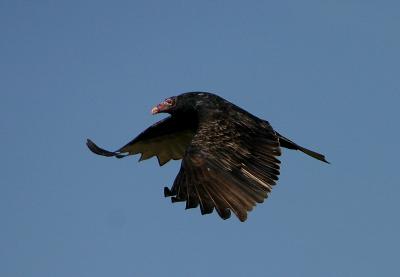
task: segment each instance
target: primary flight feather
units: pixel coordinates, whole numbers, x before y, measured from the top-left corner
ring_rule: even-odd
[[[280,168],[280,161],[276,158],[281,155],[281,147],[300,151],[321,161],[328,163],[323,155],[300,146],[276,132],[268,122],[255,116],[215,94],[203,92],[191,92],[168,98],[152,109],[152,114],[169,112],[170,116],[152,125],[127,144],[114,152],[104,150],[88,139],[86,144],[93,153],[104,156],[120,158],[141,153],[140,161],[156,156],[161,167],[169,161],[182,159],[181,168],[171,188],[164,187],[164,195],[171,198],[172,202],[186,202],[186,208],[194,208],[199,206],[202,214],[210,214],[215,209],[221,218],[226,219],[230,217],[232,212],[242,221],[247,220],[247,214],[258,203],[262,203],[277,182]]]

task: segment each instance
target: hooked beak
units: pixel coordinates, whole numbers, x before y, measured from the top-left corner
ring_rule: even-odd
[[[159,113],[159,110],[157,106],[155,108],[154,106],[151,110],[151,114],[153,115]]]
[[[166,105],[162,103],[159,104],[151,109],[151,114],[153,115],[164,111],[168,108],[167,105]]]

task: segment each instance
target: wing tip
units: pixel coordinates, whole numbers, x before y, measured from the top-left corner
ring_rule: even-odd
[[[328,164],[332,164],[326,159],[325,155],[321,155],[323,154],[315,153],[318,155],[316,156],[311,156],[319,160]]]
[[[94,153],[95,154],[108,157],[116,156],[117,154],[118,153],[108,151],[104,149],[101,148],[95,144],[92,140],[88,139],[86,140],[86,144],[90,151]]]
[[[328,164],[331,164],[331,162],[327,161],[325,157],[324,155],[322,161]]]

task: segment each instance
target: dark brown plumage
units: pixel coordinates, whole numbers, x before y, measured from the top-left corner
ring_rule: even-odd
[[[222,98],[214,94],[202,92],[190,92],[169,98],[152,109],[152,114],[164,112],[172,115],[151,126],[130,142],[116,151],[112,152],[102,149],[88,139],[86,144],[92,152],[99,155],[121,158],[130,155],[141,153],[140,161],[156,156],[161,167],[170,160],[182,159],[181,168],[171,188],[164,187],[164,195],[171,198],[172,202],[186,202],[186,209],[199,207],[202,214],[210,214],[215,209],[221,218],[226,219],[230,217],[232,212],[242,221],[247,220],[247,213],[252,210],[256,203],[262,203],[278,180],[280,161],[276,158],[281,155],[281,147],[298,150],[317,159],[327,163],[325,156],[300,146],[276,132],[267,121],[260,119]]]

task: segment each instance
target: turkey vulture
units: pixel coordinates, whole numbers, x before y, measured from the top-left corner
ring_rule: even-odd
[[[171,188],[165,187],[164,192],[165,197],[171,197],[172,203],[185,201],[187,209],[200,206],[201,214],[210,214],[215,209],[222,219],[230,218],[232,211],[242,221],[247,220],[247,212],[251,211],[257,203],[262,203],[277,182],[280,168],[280,161],[276,158],[281,155],[281,147],[300,151],[316,159],[328,163],[323,155],[302,147],[275,131],[267,121],[261,119],[220,97],[214,94],[205,92],[189,92],[168,98],[151,110],[152,114],[163,113],[168,113],[170,116],[152,125],[127,144],[114,152],[104,150],[88,139],[87,146],[93,153],[104,156],[120,158],[140,153],[140,161],[156,156],[160,166],[171,160],[182,160],[179,172]]]

